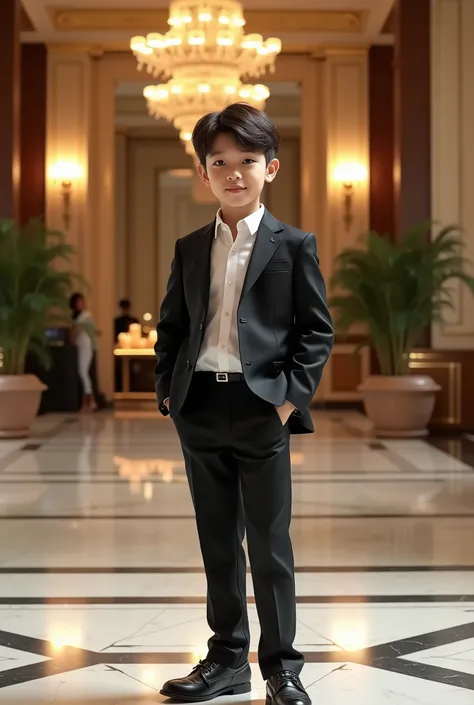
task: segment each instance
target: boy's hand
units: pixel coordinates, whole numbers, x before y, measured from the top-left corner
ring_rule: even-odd
[[[282,406],[276,406],[275,408],[280,418],[282,425],[284,426],[295,409],[296,408],[290,401],[286,401]]]

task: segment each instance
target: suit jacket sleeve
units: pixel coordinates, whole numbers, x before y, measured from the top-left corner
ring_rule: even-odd
[[[294,274],[294,341],[288,376],[288,387],[286,397],[300,412],[308,407],[315,393],[322,376],[324,366],[329,357],[333,343],[333,330],[331,318],[326,300],[326,287],[319,266],[315,234],[308,233],[300,246],[295,265]]]
[[[182,264],[178,240],[175,246],[174,258],[171,267],[171,273],[168,281],[167,290],[160,309],[160,317],[157,327],[157,341],[154,347],[157,359],[157,363],[154,370],[156,395],[159,409],[165,416],[169,413],[164,403],[165,399],[169,398],[170,394],[171,381],[176,360],[182,343],[189,330],[189,316],[185,301],[182,274]]]

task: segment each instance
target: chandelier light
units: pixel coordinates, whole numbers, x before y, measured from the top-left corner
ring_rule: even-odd
[[[269,38],[265,42],[260,34],[244,34],[245,21],[241,4],[235,0],[211,0],[207,3],[182,0],[175,0],[170,4],[169,29],[165,34],[151,33],[146,36],[136,36],[131,39],[130,46],[138,62],[138,70],[145,68],[148,73],[168,82],[147,86],[144,91],[149,113],[157,119],[162,118],[173,123],[185,145],[188,154],[194,155],[191,140],[192,131],[197,121],[206,113],[222,110],[231,103],[241,101],[262,109],[270,93],[268,87],[262,84],[244,84],[241,77],[258,78],[268,70],[274,71],[276,55],[281,51],[281,39]]]

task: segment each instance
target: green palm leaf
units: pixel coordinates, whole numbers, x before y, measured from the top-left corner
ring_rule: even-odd
[[[382,374],[393,375],[408,373],[409,350],[415,345],[420,334],[432,321],[443,322],[445,312],[453,306],[453,291],[450,285],[457,278],[474,292],[474,278],[466,271],[471,264],[463,254],[464,243],[461,229],[453,225],[443,227],[430,240],[431,224],[425,224],[408,232],[400,242],[391,242],[374,232],[369,232],[360,239],[359,246],[346,248],[337,255],[335,268],[330,285],[334,293],[329,302],[334,314],[336,330],[345,334],[356,322],[365,324],[379,360]]]
[[[0,369],[0,374],[23,374],[27,351],[33,351],[44,364],[48,364],[48,342],[44,332],[53,322],[69,322],[68,300],[70,293],[80,283],[84,287],[85,281],[69,269],[69,261],[76,251],[66,241],[63,233],[46,228],[40,220],[33,220],[20,230],[12,221],[0,220],[0,345],[3,355],[3,363]]]

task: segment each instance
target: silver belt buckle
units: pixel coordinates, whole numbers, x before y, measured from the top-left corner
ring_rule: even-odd
[[[228,382],[228,374],[226,373],[216,373],[216,381],[219,382]]]

